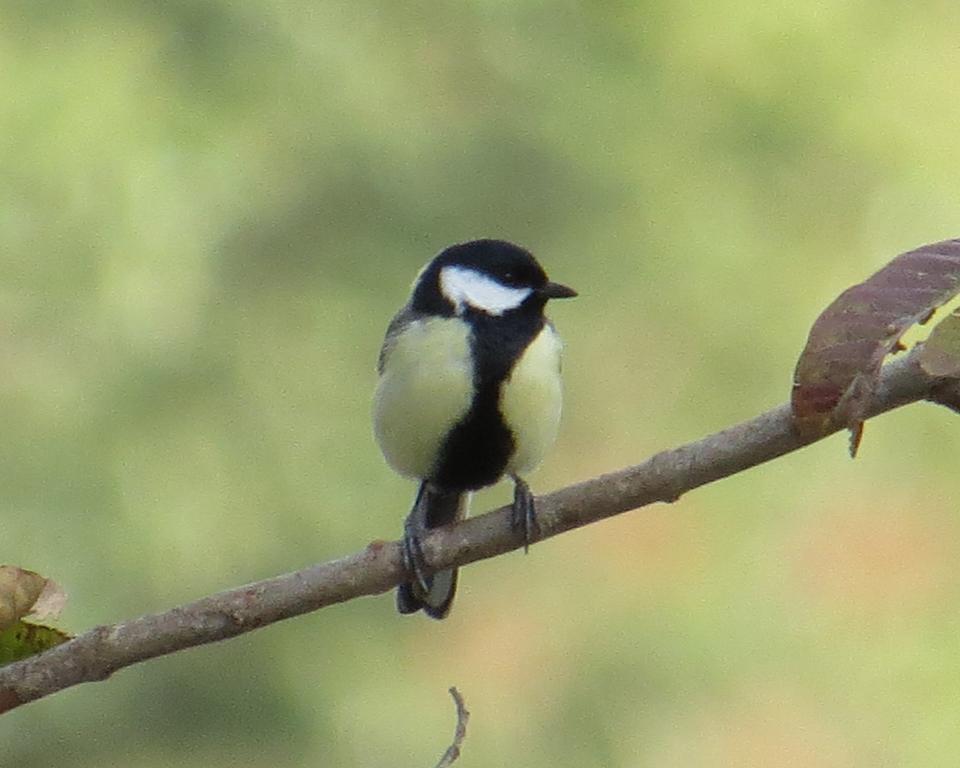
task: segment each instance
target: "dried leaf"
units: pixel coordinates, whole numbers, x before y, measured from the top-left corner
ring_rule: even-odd
[[[920,352],[920,365],[930,376],[960,378],[960,308],[949,315],[935,327]]]
[[[855,454],[867,406],[873,393],[884,357],[897,349],[901,336],[910,326],[927,321],[934,310],[960,291],[960,238],[924,246],[900,255],[866,281],[843,292],[816,320],[796,367],[791,401],[795,424],[801,434],[811,437],[822,435],[838,425],[848,427],[852,432],[851,453]]]
[[[41,621],[55,619],[59,617],[67,601],[67,595],[57,582],[47,579],[42,591],[30,610],[29,615],[34,619]]]
[[[29,613],[42,593],[47,583],[45,578],[34,572],[12,566],[0,566],[0,630],[7,628]]]

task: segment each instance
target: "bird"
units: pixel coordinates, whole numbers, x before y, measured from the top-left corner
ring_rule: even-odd
[[[378,359],[378,378],[373,407],[374,435],[387,462],[399,474],[419,481],[419,489],[405,522],[402,543],[404,565],[414,579],[397,587],[397,608],[402,615],[420,611],[437,620],[446,617],[454,599],[458,576],[456,568],[430,574],[420,543],[426,531],[465,518],[471,493],[508,477],[515,483],[511,521],[527,548],[539,535],[533,495],[523,476],[536,467],[557,437],[561,410],[561,340],[543,311],[548,300],[576,297],[576,290],[550,280],[532,253],[506,240],[482,239],[450,245],[428,262],[415,277],[409,299],[389,323]]]

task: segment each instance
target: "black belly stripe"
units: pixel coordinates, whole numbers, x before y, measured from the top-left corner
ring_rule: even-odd
[[[523,312],[511,313],[498,317],[469,312],[463,317],[473,326],[470,341],[474,364],[474,398],[470,409],[447,436],[430,479],[438,487],[448,490],[475,490],[495,483],[502,475],[516,447],[515,440],[500,411],[500,397],[502,385],[517,359],[544,327],[544,317],[538,311],[534,314]]]

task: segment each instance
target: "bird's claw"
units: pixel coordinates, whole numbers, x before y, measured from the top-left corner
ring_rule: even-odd
[[[540,528],[537,520],[534,497],[527,483],[519,477],[514,476],[514,498],[512,508],[511,525],[514,532],[522,533],[524,544],[524,552],[528,553],[530,544],[540,539]]]

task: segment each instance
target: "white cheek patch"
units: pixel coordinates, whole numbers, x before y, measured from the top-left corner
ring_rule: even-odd
[[[532,292],[531,288],[517,288],[506,286],[475,270],[456,266],[447,266],[442,268],[440,275],[440,289],[443,294],[455,307],[458,314],[462,313],[466,305],[491,315],[501,315],[505,312],[519,307]]]

